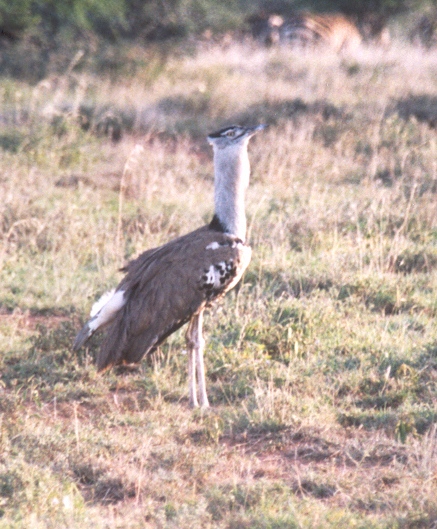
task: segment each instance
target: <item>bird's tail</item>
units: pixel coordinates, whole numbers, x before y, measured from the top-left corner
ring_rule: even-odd
[[[127,330],[125,326],[123,326],[123,318],[116,318],[109,326],[96,359],[97,369],[99,372],[104,371],[113,366],[125,363],[124,352],[127,340]]]
[[[118,311],[122,308],[125,303],[124,291],[118,291],[113,290],[106,293],[93,305],[91,312],[91,317],[78,334],[73,345],[73,350],[76,351],[81,348],[94,333],[98,329],[105,326],[114,319]]]
[[[90,324],[96,318],[93,318],[87,322],[83,327],[76,337],[73,346],[73,350],[76,351],[80,349],[88,340],[92,335],[96,329],[93,330]]]

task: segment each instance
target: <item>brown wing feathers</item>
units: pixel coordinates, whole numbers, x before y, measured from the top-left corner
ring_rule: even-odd
[[[127,273],[117,289],[125,291],[126,303],[109,327],[97,360],[99,371],[115,364],[138,362],[144,354],[151,351],[169,335],[184,324],[211,301],[219,297],[236,284],[250,261],[250,249],[233,236],[211,230],[204,227],[156,249],[147,251],[131,262],[124,269]]]

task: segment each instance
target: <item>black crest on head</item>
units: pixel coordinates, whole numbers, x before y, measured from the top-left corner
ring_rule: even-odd
[[[221,137],[226,136],[226,133],[233,131],[235,132],[241,130],[241,127],[234,125],[232,126],[226,127],[216,132],[214,132],[208,135],[208,137],[213,138],[217,138]]]

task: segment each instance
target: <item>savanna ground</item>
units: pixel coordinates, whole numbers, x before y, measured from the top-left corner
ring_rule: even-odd
[[[106,55],[69,57],[60,74],[34,83],[3,78],[0,82],[0,366],[0,528],[222,528],[226,529],[345,528],[429,528],[437,526],[437,206],[437,54],[395,43],[390,50],[364,48],[350,55],[318,50],[262,49],[250,44],[234,44],[223,49],[212,44],[170,53],[137,47],[124,50],[107,49]],[[245,124],[269,123],[268,129],[251,141],[252,180],[246,203],[253,260],[240,287],[210,312],[206,319],[208,390],[212,408],[205,412],[189,410],[184,332],[173,335],[160,350],[137,367],[97,375],[93,362],[100,337],[76,355],[70,347],[95,298],[122,278],[117,270],[128,258],[206,223],[213,213],[213,156],[204,136],[233,121]]]

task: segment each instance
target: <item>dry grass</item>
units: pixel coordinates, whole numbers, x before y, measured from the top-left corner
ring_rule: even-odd
[[[437,55],[395,44],[391,50],[363,49],[357,55],[339,56],[328,52],[264,49],[237,44],[163,56],[132,47],[120,72],[93,74],[97,58],[76,57],[70,69],[35,86],[5,79],[0,83],[0,348],[0,527],[189,528],[433,528],[437,522],[436,384],[437,380],[437,249],[435,87]],[[96,375],[93,361],[99,338],[77,356],[71,352],[71,341],[97,295],[120,280],[117,268],[127,258],[205,223],[212,214],[212,162],[205,134],[233,121],[254,124],[265,121],[271,126],[250,144],[253,175],[247,203],[254,258],[240,288],[210,312],[207,322],[207,371],[212,410],[207,413],[189,411],[183,333],[174,334],[158,353],[134,369]]]

